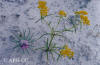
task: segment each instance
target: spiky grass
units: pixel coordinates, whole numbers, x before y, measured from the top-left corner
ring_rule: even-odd
[[[33,43],[35,40],[33,38],[33,32],[32,34],[30,29],[27,30],[29,31],[24,30],[19,32],[20,33],[13,33],[13,35],[14,39],[10,41],[14,42],[12,43],[16,43],[16,44],[13,48],[13,49],[17,49],[17,52],[20,51],[23,53],[29,53],[27,54],[31,53],[28,51],[33,51],[31,52],[35,51],[32,49],[34,48]]]
[[[39,50],[39,49],[45,52],[43,53],[46,53],[46,57],[48,61],[49,59],[50,54],[51,55],[53,60],[55,59],[54,54],[57,54],[59,56],[61,54],[58,53],[60,48],[61,47],[57,47],[56,44],[51,43],[50,45],[50,39],[49,41],[47,37],[47,39],[44,46],[40,48],[35,49],[35,50]],[[58,51],[58,52],[57,53],[57,51]]]

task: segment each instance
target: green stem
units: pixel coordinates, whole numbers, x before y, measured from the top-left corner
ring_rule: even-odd
[[[42,18],[38,19],[35,23],[39,22],[41,19]]]
[[[57,29],[57,28],[61,21],[61,16],[60,18],[55,29]]]
[[[52,29],[50,25],[50,23],[46,22],[46,23],[50,29],[51,31]]]
[[[51,35],[51,39],[49,44],[49,48],[51,45],[55,35]]]
[[[49,43],[49,47],[50,47],[55,36],[54,34],[55,34],[55,31],[53,27],[52,29],[50,28],[51,29],[51,39]],[[61,21],[61,16],[55,29],[56,29]],[[49,26],[49,27],[51,27]]]
[[[36,50],[43,49],[45,47],[42,47],[40,48],[33,49]]]
[[[51,45],[55,35],[53,34],[55,34],[54,29],[53,27],[51,31],[51,37],[50,35],[51,39],[49,43],[49,48]]]
[[[80,19],[80,31],[82,28],[82,21]]]
[[[48,59],[48,51],[47,53],[47,61]]]
[[[55,36],[54,33],[55,35],[55,31],[53,27],[51,30],[51,39],[49,45],[50,46],[51,45],[53,40]],[[55,29],[57,29],[58,26],[61,21],[61,16],[60,18],[57,25]]]

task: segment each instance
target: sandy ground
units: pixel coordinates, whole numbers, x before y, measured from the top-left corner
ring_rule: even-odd
[[[63,58],[58,61],[59,62],[51,60],[47,62],[45,57],[44,55],[41,59],[41,51],[38,51],[33,54],[23,54],[25,55],[15,52],[17,51],[12,49],[12,48],[15,44],[10,41],[10,38],[12,34],[11,32],[16,32],[19,30],[30,28],[31,28],[32,32],[34,32],[34,38],[36,38],[44,32],[47,31],[49,31],[47,27],[40,22],[36,23],[34,22],[38,20],[40,15],[39,14],[39,10],[37,7],[38,3],[37,5],[38,0],[0,0],[0,65],[100,65],[100,29],[100,0],[45,0],[47,1],[47,5],[50,9],[49,13],[54,13],[60,11],[58,10],[63,10],[67,12],[69,16],[70,15],[73,15],[74,10],[75,11],[82,10],[86,10],[89,14],[88,16],[91,22],[91,25],[87,27],[85,26],[84,25],[81,31],[79,30],[75,33],[67,33],[63,34],[69,39],[64,40],[56,40],[55,42],[59,44],[57,45],[62,45],[66,43],[68,43],[69,47],[72,48],[72,49],[75,53],[74,59]],[[20,62],[13,62],[8,60],[13,59],[14,59],[17,58],[26,59],[26,61]],[[45,39],[42,39],[37,42],[34,43],[34,45],[38,47],[43,46],[43,40]],[[68,41],[66,40],[70,39],[70,41]],[[64,24],[63,22],[62,25]]]

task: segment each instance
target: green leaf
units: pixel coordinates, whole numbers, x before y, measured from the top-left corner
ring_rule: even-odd
[[[66,27],[62,32],[68,31],[73,32],[72,28],[67,29]]]
[[[47,39],[45,47],[46,45],[46,49],[48,49],[48,37]]]
[[[17,44],[18,44],[18,41],[16,40],[11,40],[11,42],[13,42]]]
[[[31,33],[30,32],[30,27],[27,35],[26,38],[27,41],[30,37]]]
[[[57,62],[61,56],[60,53],[57,58]]]
[[[27,40],[26,39],[25,36],[26,38],[26,30],[23,30],[23,35],[24,33],[23,39]]]
[[[19,42],[20,38],[18,34],[13,34],[15,38],[17,38]]]
[[[46,33],[42,35],[36,40],[38,40],[44,36],[47,35],[49,35],[49,33]]]
[[[32,41],[32,40],[34,34],[32,32],[32,36],[30,33],[30,38],[27,40]]]
[[[65,36],[58,34],[54,34],[57,36],[59,36],[65,38]]]
[[[50,52],[53,60],[55,59],[52,52]]]
[[[48,52],[46,52],[47,54],[47,61],[48,59]]]
[[[34,50],[38,50],[41,49],[42,50],[46,47],[43,47],[34,49]]]
[[[13,47],[13,49],[17,49],[15,48],[19,47],[19,45],[15,45],[17,46]]]
[[[42,18],[38,19],[35,23],[39,22],[41,19]]]
[[[80,31],[82,28],[82,21],[80,19]]]

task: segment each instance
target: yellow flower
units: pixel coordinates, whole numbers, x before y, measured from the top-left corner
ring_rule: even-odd
[[[80,17],[83,22],[83,24],[90,25],[90,21],[87,16],[81,15],[80,16]]]
[[[60,54],[65,57],[68,56],[70,58],[72,58],[74,56],[74,52],[70,50],[72,49],[68,48],[68,45],[66,45],[63,47],[65,48],[60,50]]]
[[[62,10],[60,10],[58,14],[61,16],[66,16],[66,12],[65,12]]]
[[[75,14],[82,15],[88,15],[88,13],[86,11],[82,10],[80,11],[76,11]]]
[[[48,12],[48,9],[41,9],[40,12],[41,16],[47,16]]]
[[[48,7],[46,5],[47,2],[45,1],[41,1],[39,0],[38,5],[39,10],[40,8],[40,12],[41,16],[47,16],[48,12]]]
[[[80,15],[81,20],[83,20],[85,16],[84,15]]]
[[[39,0],[38,3],[38,5],[39,3],[38,8],[44,8],[45,7],[47,2],[45,1],[41,1]]]
[[[83,21],[83,24],[90,25],[90,20],[85,20],[87,21]]]
[[[83,24],[90,25],[90,21],[87,16],[84,16],[89,14],[85,11],[81,10],[82,11],[77,11],[74,13],[80,15],[80,18],[83,22]]]

